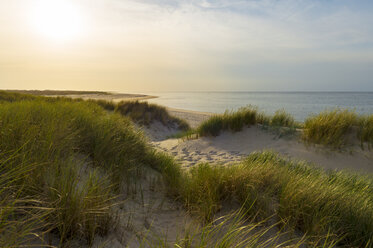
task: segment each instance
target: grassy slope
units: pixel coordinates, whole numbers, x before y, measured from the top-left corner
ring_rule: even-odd
[[[116,203],[115,199],[123,183],[128,183],[136,178],[136,171],[146,164],[148,166],[163,162],[154,159],[157,153],[147,146],[142,135],[133,126],[130,120],[116,114],[109,114],[95,103],[59,99],[29,98],[22,95],[2,94],[1,98],[4,102],[0,104],[0,165],[0,198],[2,208],[7,211],[0,211],[0,247],[15,247],[33,233],[56,233],[62,242],[74,238],[83,238],[90,244],[96,234],[104,234],[109,230],[112,220],[111,206]],[[88,166],[88,175],[81,178],[80,171]]]

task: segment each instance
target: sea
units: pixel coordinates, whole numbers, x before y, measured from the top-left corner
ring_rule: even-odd
[[[293,115],[296,120],[302,122],[309,116],[313,114],[317,114],[325,110],[332,110],[337,108],[352,110],[362,114],[373,114],[373,92],[146,92],[145,94],[157,96],[159,97],[147,101],[172,108],[204,112],[223,113],[226,111],[236,110],[242,107],[250,105],[257,107],[259,111],[271,114],[278,110],[284,110]]]

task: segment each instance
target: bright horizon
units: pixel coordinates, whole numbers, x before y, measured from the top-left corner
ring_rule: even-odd
[[[84,0],[0,0],[0,89],[43,89],[95,90],[123,92],[180,91],[373,91],[373,1],[350,1],[346,0],[316,1],[297,0],[285,1],[202,0],[198,1],[174,0],[98,0],[94,1]]]

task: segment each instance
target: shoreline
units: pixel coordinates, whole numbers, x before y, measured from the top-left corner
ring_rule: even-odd
[[[99,100],[112,101],[116,103],[120,102],[121,101],[139,101],[151,99],[158,98],[158,96],[145,95],[137,94],[125,94],[111,93],[109,94],[81,94],[61,95],[44,95],[47,97],[68,97],[74,99],[80,98],[86,100],[92,99],[93,100]]]

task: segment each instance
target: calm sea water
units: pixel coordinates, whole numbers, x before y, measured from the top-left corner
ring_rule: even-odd
[[[283,109],[292,114],[297,121],[302,121],[311,114],[315,114],[327,109],[340,108],[354,110],[359,113],[366,113],[373,114],[373,92],[147,92],[146,94],[159,96],[159,98],[148,100],[150,102],[174,108],[206,112],[222,113],[226,110],[235,110],[243,106],[252,105],[257,106],[260,111],[264,111],[268,114],[273,114],[276,110]]]

